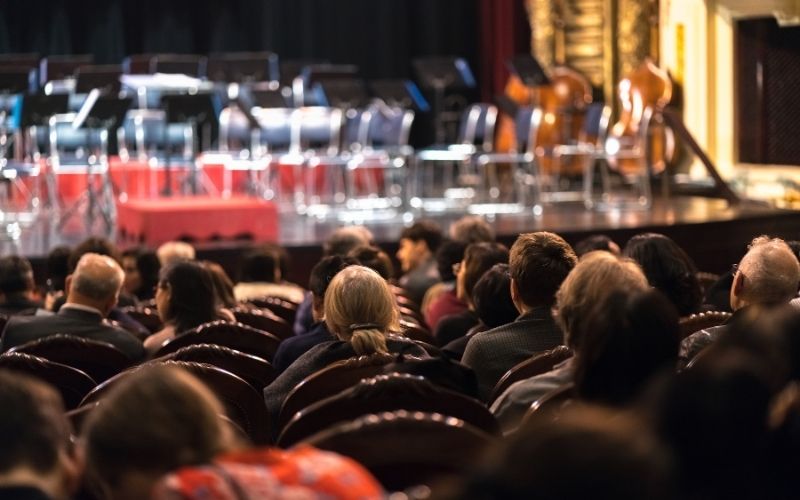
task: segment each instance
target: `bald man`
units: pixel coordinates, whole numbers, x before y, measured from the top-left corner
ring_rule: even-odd
[[[786,242],[778,238],[759,236],[752,241],[746,254],[741,260],[736,268],[729,298],[730,305],[734,313],[726,324],[701,330],[684,339],[681,344],[679,365],[684,367],[702,350],[714,342],[728,329],[727,325],[748,311],[754,314],[770,306],[787,303],[797,296],[798,286],[800,282],[800,263]]]
[[[10,319],[3,332],[0,342],[2,352],[30,341],[60,333],[110,343],[116,347],[133,360],[139,360],[145,355],[141,341],[125,330],[111,325],[105,318],[115,305],[124,279],[124,273],[117,262],[110,257],[92,253],[88,253],[81,257],[74,272],[66,279],[67,301],[54,316],[15,317]]]

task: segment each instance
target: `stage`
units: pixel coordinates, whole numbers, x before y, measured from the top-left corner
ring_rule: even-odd
[[[519,233],[544,230],[556,232],[572,243],[592,234],[607,234],[622,246],[632,235],[646,231],[659,232],[670,236],[690,254],[701,271],[723,272],[739,260],[751,238],[761,234],[793,239],[800,238],[800,211],[773,208],[765,205],[746,202],[731,206],[725,200],[697,197],[677,197],[666,200],[656,197],[651,210],[601,211],[588,211],[580,204],[546,204],[541,215],[526,214],[488,216],[501,242],[510,245]],[[292,260],[289,280],[305,285],[311,266],[322,256],[322,243],[341,223],[330,220],[321,220],[285,213],[276,215],[278,223],[275,241],[288,249]],[[73,245],[89,235],[85,232],[60,233],[49,221],[43,220],[24,231],[17,242],[6,240],[1,242],[3,254],[18,253],[32,259],[38,280],[44,274],[44,258],[51,247],[62,244]],[[446,228],[462,214],[456,213],[429,215],[407,213],[391,221],[369,222],[364,224],[373,232],[376,242],[393,256],[396,250],[398,238],[404,226],[419,218],[433,219]],[[235,277],[240,254],[253,242],[241,239],[195,242],[199,257],[218,261]],[[119,243],[124,248],[132,244],[120,238]]]

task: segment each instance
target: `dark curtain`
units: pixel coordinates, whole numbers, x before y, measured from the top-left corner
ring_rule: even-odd
[[[480,0],[480,29],[481,33],[480,54],[481,75],[480,86],[482,99],[486,101],[493,100],[494,95],[503,93],[509,74],[505,61],[515,54],[530,52],[530,44],[531,32],[525,7],[524,0]]]

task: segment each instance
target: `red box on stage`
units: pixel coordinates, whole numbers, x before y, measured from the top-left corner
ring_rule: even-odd
[[[277,209],[273,203],[252,198],[238,197],[224,199],[213,197],[199,196],[150,199],[136,199],[118,203],[118,219],[119,241],[124,242],[134,242],[154,246],[172,240],[189,238],[195,241],[238,239],[246,238],[255,241],[277,241],[279,234],[279,218]]]

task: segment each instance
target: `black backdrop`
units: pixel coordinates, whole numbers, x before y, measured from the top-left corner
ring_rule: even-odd
[[[283,59],[315,59],[358,64],[365,78],[411,76],[410,60],[415,57],[430,55],[459,55],[467,58],[475,71],[481,72],[477,66],[479,45],[478,0],[1,0],[0,5],[0,52],[37,52],[43,55],[52,54],[91,53],[98,63],[116,63],[129,54],[157,52],[206,53],[216,51],[273,50]]]

